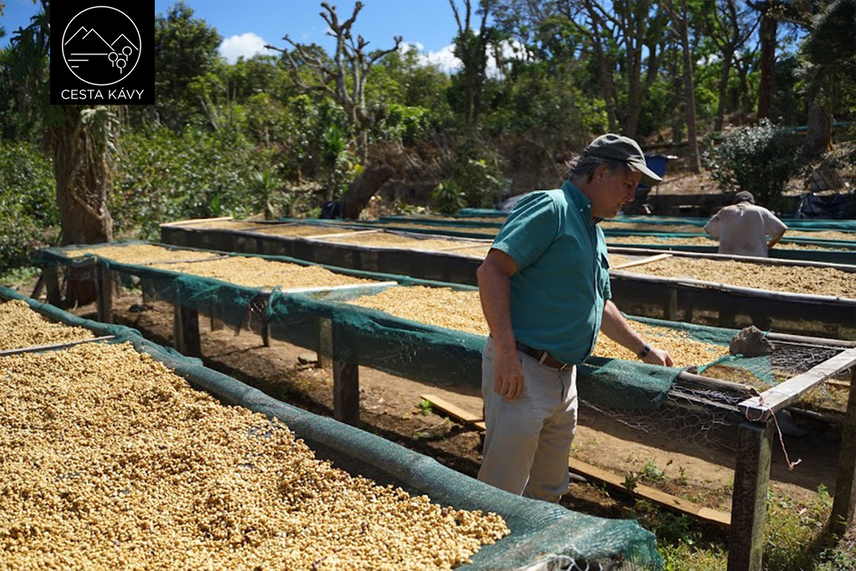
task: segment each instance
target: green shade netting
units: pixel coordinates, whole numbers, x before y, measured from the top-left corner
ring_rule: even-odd
[[[503,217],[507,216],[507,213],[496,209],[468,208],[463,208],[454,216],[467,217],[486,217],[490,216]]]
[[[287,294],[275,289],[267,301],[256,308],[255,320],[269,323],[272,337],[315,351],[321,351],[321,319],[329,320],[332,329],[334,358],[344,362],[353,362],[417,381],[446,385],[465,384],[480,387],[481,369],[480,355],[485,337],[398,318],[383,312],[351,305],[346,301],[382,290],[375,285],[341,291],[323,290],[316,294]],[[262,292],[261,288],[249,288],[218,280],[131,264],[122,264],[99,257],[98,263],[120,274],[142,278],[153,295],[207,315],[214,314],[235,329],[247,324],[255,302]],[[578,381],[581,399],[595,405],[620,409],[649,409],[661,406],[680,369],[651,366],[642,363],[592,357],[580,368]],[[684,332],[697,341],[727,346],[737,330],[630,316],[630,320]],[[322,266],[334,272],[380,281],[394,281],[401,285],[420,285],[472,291],[474,287],[411,278],[407,276],[376,273]],[[767,383],[774,383],[768,356],[751,360],[731,356],[721,364],[745,369]],[[50,248],[39,252],[33,259],[38,263],[72,263],[61,248]],[[232,254],[236,256],[256,257],[309,266],[305,261],[286,257]],[[706,368],[717,363],[699,363],[700,375]]]
[[[322,321],[328,321],[332,337],[332,357],[339,361],[356,363],[417,381],[445,385],[467,384],[478,387],[481,383],[481,353],[485,340],[483,336],[438,327],[396,317],[385,312],[356,306],[346,302],[361,296],[375,293],[388,286],[371,285],[345,290],[323,289],[317,293],[292,294],[273,289],[269,296],[262,296],[261,288],[249,288],[218,280],[131,264],[121,264],[98,256],[98,263],[124,276],[135,276],[141,279],[152,295],[206,315],[215,315],[236,330],[251,319],[269,325],[272,337],[315,351],[321,351]],[[638,362],[592,357],[580,367],[578,382],[581,399],[594,405],[626,410],[658,408],[665,399],[680,369],[652,366]],[[692,339],[727,347],[736,330],[638,317],[628,317],[633,321],[685,332]],[[385,282],[395,282],[401,286],[416,285],[474,291],[475,287],[410,278],[406,276],[376,273],[322,266],[334,272]],[[772,384],[771,367],[768,357],[751,360],[731,356],[725,364],[747,370],[762,380]],[[34,255],[34,262],[42,264],[63,264],[74,263],[60,248],[49,248]],[[302,265],[313,265],[288,257],[232,254],[236,256],[256,257]],[[699,373],[715,363],[699,363]]]
[[[0,288],[0,299],[23,299],[35,310],[52,320],[87,328],[99,335],[116,335],[116,342],[130,342],[138,351],[148,353],[185,378],[195,387],[209,392],[225,404],[242,406],[281,420],[322,458],[349,472],[370,478],[379,483],[399,486],[411,493],[426,494],[436,503],[459,509],[493,511],[505,519],[513,533],[492,545],[484,546],[462,569],[518,569],[537,561],[554,559],[557,554],[569,556],[580,564],[622,559],[628,562],[621,569],[660,569],[663,562],[656,549],[654,536],[633,521],[611,520],[579,514],[553,504],[522,498],[491,487],[443,466],[434,460],[351,426],[306,412],[276,400],[232,378],[202,366],[199,360],[181,356],[174,351],[147,341],[134,330],[123,326],[102,324],[77,317],[59,309],[22,296],[7,288]]]
[[[486,338],[482,336],[425,324],[393,316],[382,311],[351,305],[346,302],[362,295],[370,295],[378,290],[350,290],[346,292],[321,292],[314,294],[280,295],[271,297],[268,317],[274,337],[289,338],[295,344],[318,350],[318,318],[329,319],[332,327],[334,359],[346,362],[356,362],[403,377],[429,383],[481,385],[481,354]],[[680,370],[612,359],[591,358],[579,368],[578,388],[581,399],[593,404],[624,409],[656,409],[662,404]],[[474,290],[469,286],[446,286],[460,290]]]

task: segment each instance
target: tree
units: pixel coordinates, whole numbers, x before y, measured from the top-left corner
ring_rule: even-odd
[[[856,0],[837,0],[813,20],[811,34],[802,45],[801,50],[806,62],[804,73],[808,84],[809,113],[804,151],[805,155],[813,155],[827,151],[831,138],[831,122],[832,112],[843,103],[849,103],[850,110],[856,108],[856,91],[853,80],[856,75],[856,47],[852,41],[840,41],[844,38],[856,38]]]
[[[282,53],[299,88],[305,92],[319,92],[329,94],[344,110],[356,141],[358,158],[364,165],[368,159],[368,133],[374,119],[367,109],[365,95],[366,85],[372,66],[380,59],[398,49],[402,40],[401,36],[394,37],[395,45],[390,49],[365,52],[369,42],[359,35],[354,40],[352,28],[364,4],[358,1],[350,18],[341,23],[334,7],[322,1],[323,10],[320,14],[330,28],[329,34],[336,39],[336,49],[332,62],[322,57],[307,46],[294,43],[287,34],[283,39],[293,47],[291,51],[269,45],[265,47]],[[311,83],[301,75],[301,70],[308,70],[311,76]]]
[[[496,40],[496,30],[486,25],[493,4],[492,0],[479,0],[479,7],[475,14],[482,16],[478,32],[474,31],[471,25],[471,21],[473,14],[473,8],[471,0],[464,0],[464,17],[462,21],[456,0],[448,0],[453,11],[458,29],[458,33],[454,40],[454,55],[461,61],[463,68],[461,72],[465,101],[465,123],[468,128],[476,127],[481,109],[481,102],[482,90],[486,79],[487,53],[488,45]]]
[[[46,128],[46,140],[53,158],[57,198],[60,214],[62,244],[107,242],[112,240],[112,221],[107,205],[107,198],[112,180],[112,166],[111,156],[118,127],[114,112],[106,106],[93,107],[69,105],[49,106],[46,64],[50,42],[50,0],[41,0],[42,11],[32,18],[29,27],[20,30],[12,37],[11,48],[14,53],[14,74],[24,79],[26,84],[34,87],[34,97],[30,103],[37,107]]]
[[[707,19],[706,31],[708,36],[718,49],[720,54],[720,77],[718,85],[718,105],[713,129],[718,132],[722,131],[725,112],[728,97],[727,92],[731,69],[736,56],[757,27],[757,19],[753,23],[749,18],[750,8],[746,7],[742,9],[738,4],[738,0],[706,0],[703,4],[705,11],[712,16]]]
[[[684,109],[688,140],[688,152],[687,163],[690,171],[696,173],[701,172],[701,165],[697,134],[695,98],[693,75],[693,59],[689,41],[689,16],[687,0],[680,0],[680,5],[677,9],[672,0],[667,0],[667,7],[680,40],[681,49],[683,57]]]
[[[772,98],[775,88],[774,84],[778,22],[772,14],[773,7],[772,2],[762,2],[752,6],[760,12],[760,28],[759,32],[760,50],[760,81],[758,91],[758,100],[757,115],[758,119],[769,118]]]
[[[588,40],[589,50],[596,60],[603,94],[606,99],[610,130],[616,131],[620,122],[624,135],[636,138],[643,99],[657,77],[668,15],[662,7],[652,0],[615,0],[607,8],[597,0],[562,0],[561,6],[566,16]],[[615,72],[621,75],[626,93],[626,105],[622,102],[613,79]]]
[[[155,20],[155,42],[154,55],[156,75],[156,110],[161,122],[174,130],[181,130],[193,114],[199,110],[198,100],[189,89],[190,84],[198,77],[214,71],[218,56],[217,50],[222,40],[221,36],[203,20],[194,18],[194,10],[182,1],[169,8],[166,15],[158,15]]]
[[[49,130],[49,143],[52,150],[62,231],[61,240],[63,244],[112,242],[113,238],[112,218],[108,209],[108,199],[112,186],[114,169],[112,160],[114,145],[118,132],[118,122],[112,110],[106,106],[90,107],[66,105],[62,107],[61,114]]]

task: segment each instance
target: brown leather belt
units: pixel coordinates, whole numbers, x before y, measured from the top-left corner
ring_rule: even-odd
[[[516,349],[536,359],[541,363],[554,368],[561,372],[573,366],[573,365],[561,362],[552,357],[549,353],[543,350],[538,350],[516,341]]]

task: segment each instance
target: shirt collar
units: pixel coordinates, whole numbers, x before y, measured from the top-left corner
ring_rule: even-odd
[[[586,221],[592,221],[591,211],[592,207],[592,204],[589,198],[584,195],[578,188],[569,181],[565,181],[562,186],[562,189],[570,199],[574,206],[580,213]],[[602,218],[593,218],[593,224],[596,224],[602,220]]]

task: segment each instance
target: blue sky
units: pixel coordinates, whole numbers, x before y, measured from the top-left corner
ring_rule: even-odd
[[[239,54],[248,57],[261,50],[264,44],[286,47],[283,37],[287,34],[295,41],[301,43],[318,43],[331,52],[335,44],[326,36],[327,24],[319,15],[322,10],[320,0],[186,0],[186,4],[193,8],[196,16],[214,27],[224,39],[220,52],[233,63]],[[370,42],[370,49],[387,48],[393,46],[393,36],[401,34],[405,43],[411,44],[422,53],[426,61],[437,64],[447,71],[455,69],[458,63],[451,53],[450,44],[458,29],[448,0],[363,0],[364,6],[358,17],[353,30]],[[37,8],[31,0],[5,0],[6,6],[0,25],[6,28],[7,37],[0,40],[0,47],[5,47],[14,31],[27,24]],[[351,0],[338,1],[330,0],[330,5],[336,5],[340,19],[344,20],[352,14],[355,2]],[[176,2],[172,0],[155,0],[155,12],[162,15]]]

